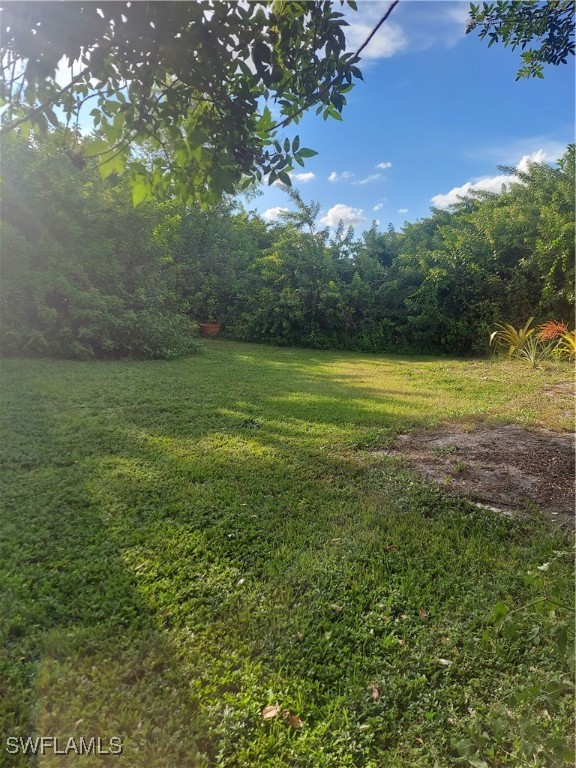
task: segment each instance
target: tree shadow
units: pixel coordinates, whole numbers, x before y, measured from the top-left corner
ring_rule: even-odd
[[[511,544],[509,521],[469,521],[443,527],[441,542],[432,545],[435,517],[451,506],[439,495],[416,485],[393,459],[366,463],[347,441],[348,424],[390,434],[423,423],[431,392],[398,388],[386,393],[331,373],[328,365],[342,356],[321,354],[299,359],[301,352],[224,345],[230,366],[221,354],[171,363],[45,364],[26,360],[27,377],[15,392],[8,417],[11,439],[3,444],[7,489],[5,564],[8,589],[4,616],[8,679],[5,720],[16,735],[43,734],[124,736],[128,766],[216,765],[220,740],[236,733],[256,740],[261,724],[256,700],[265,706],[271,685],[285,688],[287,699],[301,689],[310,708],[331,707],[340,690],[361,698],[377,664],[381,635],[361,634],[378,590],[392,618],[420,607],[410,602],[414,582],[420,596],[451,617],[486,592],[485,573],[477,571],[478,551],[498,564]],[[360,643],[364,651],[349,671],[344,650]],[[451,573],[447,575],[443,554],[433,547],[451,551]],[[290,676],[277,661],[279,652],[291,663]],[[310,701],[310,674],[318,684]],[[328,639],[337,626],[339,642]]]
[[[125,765],[166,766],[166,740],[162,728],[169,723],[171,739],[181,740],[181,749],[170,752],[179,766],[204,766],[203,754],[211,749],[202,730],[195,726],[188,685],[183,686],[175,650],[163,624],[138,587],[137,573],[127,559],[126,543],[121,541],[92,491],[95,463],[83,459],[81,446],[70,445],[60,417],[38,382],[37,386],[27,384],[12,396],[4,393],[3,411],[4,423],[1,462],[4,489],[0,544],[1,597],[0,716],[3,738],[25,739],[36,736],[58,737],[61,750],[72,736],[78,746],[81,739],[101,738],[105,750],[112,736],[123,739]],[[32,757],[18,741],[18,753],[9,753],[2,744],[0,766],[30,766]],[[41,765],[76,765],[79,757],[74,753],[56,755],[48,745]],[[83,755],[82,765],[100,765],[102,754]]]

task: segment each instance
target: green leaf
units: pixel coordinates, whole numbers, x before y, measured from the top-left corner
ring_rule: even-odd
[[[303,158],[310,158],[317,155],[318,153],[317,151],[307,148],[303,148],[298,151],[298,156],[302,157]]]
[[[207,140],[205,132],[198,128],[192,128],[187,134],[187,138],[192,150],[202,146]]]
[[[57,127],[59,126],[59,122],[53,110],[48,109],[44,112],[48,120],[52,126]]]
[[[110,150],[110,145],[108,141],[102,140],[95,140],[88,145],[83,148],[83,153],[85,157],[89,158],[103,155]]]
[[[273,123],[271,112],[267,106],[263,110],[262,114],[257,121],[256,124],[257,131],[262,132],[266,132],[272,127]]]
[[[496,622],[508,615],[509,609],[503,601],[499,601],[492,609],[492,621]]]
[[[135,207],[148,198],[152,197],[152,187],[146,179],[138,178],[132,182],[132,202],[134,207]]]
[[[287,172],[283,171],[282,171],[278,173],[278,180],[280,181],[288,187],[291,187],[292,185],[291,179]]]
[[[123,152],[110,151],[107,156],[105,155],[99,165],[99,172],[102,179],[105,179],[113,173],[122,174],[124,170],[126,159]]]

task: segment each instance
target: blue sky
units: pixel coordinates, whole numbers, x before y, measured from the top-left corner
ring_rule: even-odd
[[[314,200],[321,202],[320,220],[326,225],[336,225],[339,218],[354,226],[357,234],[377,220],[382,230],[392,223],[396,228],[429,214],[431,205],[446,206],[473,184],[498,192],[506,178],[496,167],[500,165],[516,166],[530,158],[553,163],[574,139],[575,60],[564,66],[545,68],[544,79],[515,80],[521,52],[480,41],[475,33],[465,35],[468,1],[402,0],[366,50],[361,67],[364,78],[348,96],[342,123],[307,113],[298,126],[287,129],[286,136],[300,135],[301,145],[317,150],[319,155],[306,161],[306,167],[293,174],[293,181],[305,201]],[[388,3],[377,0],[358,0],[358,12],[346,12],[351,25],[347,32],[350,50],[355,50],[387,9]],[[279,187],[262,187],[263,194],[248,204],[271,221],[281,208],[291,208],[290,200]]]

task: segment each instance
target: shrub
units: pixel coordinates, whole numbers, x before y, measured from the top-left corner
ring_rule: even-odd
[[[521,349],[517,350],[513,355],[534,368],[539,368],[543,362],[552,358],[554,352],[555,346],[553,342],[541,343],[536,336],[530,336],[523,345]]]
[[[495,324],[496,330],[491,333],[490,338],[490,346],[494,345],[503,348],[507,348],[508,357],[516,355],[523,349],[531,335],[537,330],[530,327],[534,318],[530,317],[526,323],[522,328],[516,329],[511,325],[507,323],[499,323]]]
[[[555,354],[562,357],[567,357],[570,359],[576,356],[576,331],[566,331],[562,333],[554,350]]]

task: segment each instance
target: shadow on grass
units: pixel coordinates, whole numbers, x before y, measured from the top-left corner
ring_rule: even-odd
[[[6,468],[4,576],[5,687],[3,731],[9,735],[122,736],[126,741],[125,766],[219,765],[219,750],[233,762],[242,749],[246,764],[280,765],[292,747],[289,735],[277,728],[272,743],[259,718],[260,707],[281,696],[286,706],[308,716],[308,741],[326,744],[326,712],[332,712],[332,737],[349,727],[346,719],[379,717],[379,747],[400,740],[397,723],[415,716],[406,709],[414,682],[411,670],[381,707],[365,693],[382,669],[408,670],[426,664],[427,686],[436,691],[438,713],[453,705],[443,698],[445,672],[433,662],[435,636],[417,615],[423,604],[446,625],[496,599],[495,572],[509,589],[523,534],[513,524],[487,515],[460,515],[466,508],[412,482],[394,461],[367,466],[351,448],[351,437],[363,429],[380,434],[429,423],[432,392],[406,379],[406,391],[395,386],[385,394],[329,369],[351,357],[216,344],[205,357],[171,363],[60,364],[26,361],[21,367],[33,376],[14,379],[2,451]],[[268,743],[270,762],[258,763],[252,745]],[[476,656],[460,675],[475,681],[481,661]],[[342,765],[328,742],[326,765]],[[367,356],[356,356],[365,365],[387,365]],[[423,644],[418,652],[404,649],[419,638]],[[62,757],[44,765],[67,765]]]
[[[25,739],[35,735],[59,737],[61,750],[70,738],[101,738],[105,750],[111,737],[122,737],[125,746],[124,765],[165,766],[168,752],[179,766],[205,765],[196,746],[210,748],[195,726],[189,686],[182,686],[174,649],[162,627],[162,619],[154,614],[137,587],[137,575],[128,565],[124,551],[90,489],[93,465],[82,462],[82,447],[69,444],[61,421],[39,392],[27,392],[5,397],[2,457],[3,483],[0,547],[1,578],[0,615],[0,719],[2,738],[0,766],[31,766],[33,754],[7,752],[6,738]],[[41,765],[77,765],[77,754],[56,755],[48,745]],[[82,765],[100,765],[103,756],[82,756]],[[174,746],[167,751],[163,728],[168,728]]]

